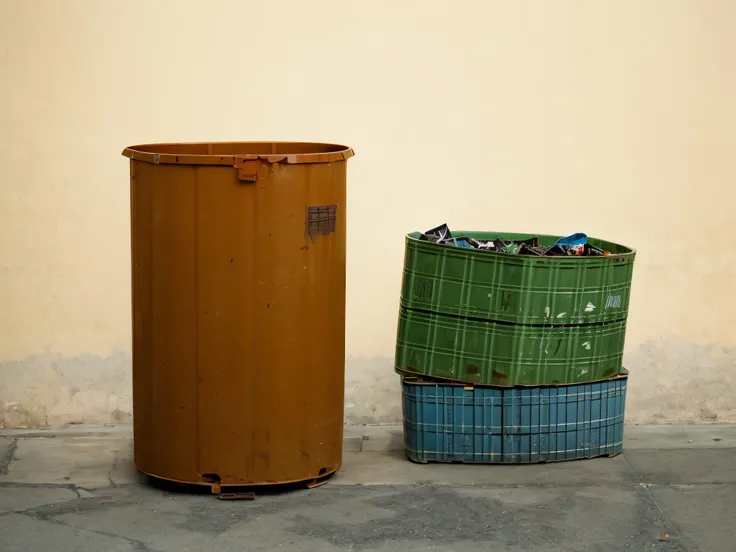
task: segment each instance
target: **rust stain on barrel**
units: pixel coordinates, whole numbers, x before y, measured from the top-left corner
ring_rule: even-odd
[[[218,485],[250,485],[310,480],[335,471],[341,465],[344,379],[346,162],[353,154],[352,149],[335,144],[267,143],[155,144],[129,147],[122,153],[130,159],[131,182],[134,436],[136,466],[145,473],[177,481]],[[329,206],[327,223],[313,214],[312,227],[319,236],[305,244],[305,228],[310,229],[309,206]]]

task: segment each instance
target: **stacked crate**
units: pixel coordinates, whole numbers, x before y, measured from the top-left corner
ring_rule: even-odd
[[[587,241],[611,254],[593,257],[543,257],[505,254],[422,241],[418,233],[407,235],[395,367],[402,376],[404,418],[407,452],[416,461],[531,462],[614,454],[621,451],[626,382],[622,359],[635,251],[619,244],[593,239]],[[530,239],[533,235],[465,231],[462,235],[484,241],[501,237],[511,240]],[[552,246],[560,236],[538,236],[542,246]]]

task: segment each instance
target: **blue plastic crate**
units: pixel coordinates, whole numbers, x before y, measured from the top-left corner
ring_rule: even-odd
[[[615,455],[622,450],[627,373],[625,369],[618,377],[596,383],[524,388],[494,387],[476,387],[414,380],[408,377],[402,378],[402,398],[405,444],[408,457],[417,462],[505,463],[533,463]]]

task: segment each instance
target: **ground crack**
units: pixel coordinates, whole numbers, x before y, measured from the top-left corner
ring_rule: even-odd
[[[9,465],[18,447],[18,440],[16,437],[11,443],[4,457],[0,458],[0,475],[8,475]]]
[[[160,552],[149,547],[145,542],[129,537],[105,531],[80,527],[63,521],[34,513],[26,512],[20,513],[37,520],[67,527],[79,531],[85,531],[110,538],[126,540],[133,548],[133,549],[145,552]]]
[[[683,535],[680,531],[677,525],[672,522],[664,512],[652,493],[648,490],[651,485],[642,482],[640,478],[635,471],[628,460],[625,455],[622,455],[629,469],[633,475],[639,486],[643,490],[654,505],[665,522],[670,527],[680,540],[680,545],[687,551],[689,551],[689,547],[685,545]]]

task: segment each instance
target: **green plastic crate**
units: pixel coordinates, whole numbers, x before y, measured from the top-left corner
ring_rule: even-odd
[[[407,235],[401,303],[405,307],[439,313],[520,324],[584,324],[623,320],[627,318],[635,251],[625,246],[592,238],[588,242],[612,253],[605,257],[537,257],[489,252],[421,241],[419,232]],[[560,236],[484,232],[456,232],[455,234],[486,240],[500,237],[517,240],[538,236],[542,245],[553,245]]]
[[[621,371],[626,325],[626,320],[594,325],[562,326],[558,325],[524,326],[448,316],[406,309],[402,307],[400,312],[395,361],[396,372],[407,375],[420,375],[476,384],[499,385],[538,385],[584,383],[614,376]]]

